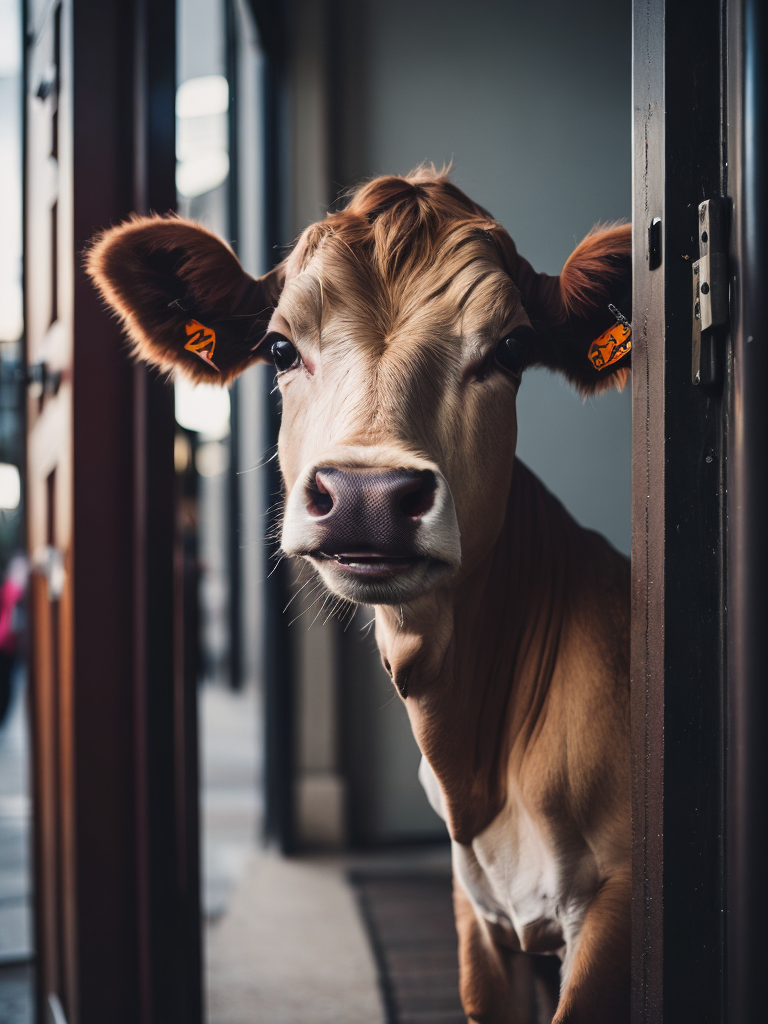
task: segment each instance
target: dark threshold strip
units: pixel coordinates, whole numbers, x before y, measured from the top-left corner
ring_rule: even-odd
[[[349,878],[356,891],[377,964],[388,1024],[466,1024],[458,993],[458,969],[457,940],[453,916],[451,877],[447,874],[417,874],[395,875],[354,872]]]

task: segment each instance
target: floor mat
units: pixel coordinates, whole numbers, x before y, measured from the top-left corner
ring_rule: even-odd
[[[356,891],[376,958],[389,1024],[466,1024],[458,993],[457,940],[453,916],[451,878],[449,874],[373,875],[354,871],[349,878]]]

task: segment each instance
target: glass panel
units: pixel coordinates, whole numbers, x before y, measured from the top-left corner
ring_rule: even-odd
[[[262,796],[261,675],[260,585],[263,578],[263,526],[259,515],[266,504],[259,472],[247,472],[262,462],[261,397],[266,391],[261,370],[247,372],[231,392],[216,386],[176,384],[176,465],[182,481],[182,518],[187,571],[197,577],[197,622],[186,623],[197,638],[201,767],[203,911],[210,922],[224,914],[249,855],[261,833]],[[178,0],[177,183],[179,213],[199,222],[232,244],[247,270],[256,275],[263,272],[264,247],[261,234],[263,140],[261,129],[262,81],[260,40],[248,5],[224,0]],[[248,402],[238,403],[239,394],[248,394]]]
[[[27,715],[23,601],[28,577],[24,551],[23,485],[19,470],[23,464],[23,411],[21,384],[23,322],[22,317],[22,55],[21,0],[0,0],[0,153],[4,154],[0,164],[0,265],[0,1020],[7,1024],[32,1024],[32,921],[31,814],[28,719]]]

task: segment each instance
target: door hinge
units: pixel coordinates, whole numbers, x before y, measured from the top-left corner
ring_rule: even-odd
[[[729,287],[727,246],[728,200],[721,196],[701,203],[698,209],[698,236],[699,258],[693,265],[693,325],[692,348],[692,382],[710,393],[718,390],[722,380],[722,360],[720,341],[727,329],[729,316]]]

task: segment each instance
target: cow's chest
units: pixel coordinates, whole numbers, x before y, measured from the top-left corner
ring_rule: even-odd
[[[509,944],[526,952],[555,953],[565,960],[580,931],[586,909],[597,891],[600,881],[594,858],[577,831],[560,826],[555,831],[550,822],[533,817],[519,795],[510,794],[503,809],[487,828],[468,845],[453,843],[453,870],[478,913],[505,932]],[[421,781],[435,810],[445,818],[443,797],[436,779],[424,760],[420,772]]]

